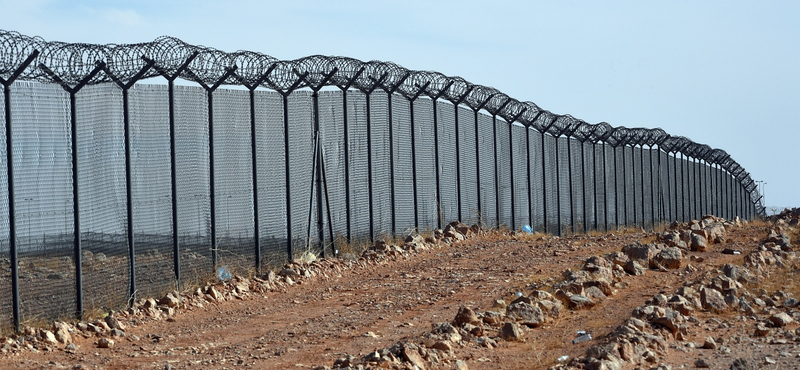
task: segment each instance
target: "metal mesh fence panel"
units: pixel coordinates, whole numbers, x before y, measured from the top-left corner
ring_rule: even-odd
[[[122,91],[113,84],[85,86],[76,96],[76,110],[78,137],[80,210],[82,260],[84,307],[86,311],[117,309],[125,305],[130,281],[129,256],[126,233],[127,227],[125,176],[125,151],[122,100]]]
[[[644,180],[643,170],[642,149],[635,146],[631,147],[632,169],[632,201],[632,215],[633,225],[643,225],[643,200]]]
[[[437,224],[438,204],[436,197],[436,184],[435,180],[436,176],[434,145],[433,123],[433,103],[430,99],[424,98],[419,98],[414,103],[414,108],[416,144],[418,191],[417,195],[419,207],[418,211],[419,215],[420,228],[425,229],[431,229],[435,228]]]
[[[559,186],[558,177],[558,170],[556,166],[556,159],[558,155],[556,151],[556,138],[546,134],[544,136],[544,173],[546,193],[546,206],[547,221],[546,219],[547,232],[555,234],[558,230],[558,225],[560,225],[559,212],[559,199],[557,191]]]
[[[595,173],[596,158],[595,155],[595,145],[587,141],[581,144],[582,153],[581,170],[583,175],[582,188],[581,194],[583,198],[584,220],[584,230],[594,230],[598,229],[596,212],[601,209],[596,206],[596,197],[595,184],[597,180]]]
[[[9,237],[10,229],[8,187],[8,169],[6,145],[7,146],[5,125],[7,124],[5,113],[5,103],[0,104],[0,120],[3,124],[0,130],[0,330],[7,329],[13,325],[12,308],[12,289],[11,276],[10,243]],[[4,89],[0,89],[0,102],[4,102],[5,96]],[[11,95],[13,95],[15,90],[15,86],[11,86]]]
[[[530,225],[531,221],[529,218],[529,193],[527,173],[527,154],[529,149],[526,140],[526,132],[527,128],[518,124],[512,124],[513,150],[511,158],[513,159],[513,169],[514,205],[515,219],[516,223],[514,226],[515,230],[523,225]]]
[[[641,224],[648,228],[652,227],[653,219],[654,184],[652,174],[652,168],[654,168],[652,161],[654,157],[651,149],[640,148],[642,161],[642,197],[643,201],[642,208],[642,220]]]
[[[531,222],[531,226],[534,230],[543,231],[545,223],[545,215],[543,191],[545,186],[544,180],[544,172],[542,168],[544,160],[542,153],[542,147],[543,145],[541,133],[537,131],[532,130],[529,135],[530,141],[529,149],[531,162],[526,165],[530,166],[531,176],[531,189],[530,193],[533,219]]]
[[[395,160],[395,167],[396,213],[395,217],[397,233],[404,233],[408,230],[415,227],[414,191],[411,137],[410,102],[400,95],[392,95],[393,120],[395,129],[393,133]]]
[[[456,167],[460,165],[456,162],[455,127],[455,112],[452,104],[437,100],[438,131],[440,167],[438,170],[440,174],[441,198],[439,200],[443,213],[445,223],[458,220],[458,208]]]
[[[570,165],[568,168],[570,174],[568,179],[569,183],[569,191],[571,192],[570,201],[570,216],[571,232],[577,232],[585,230],[585,221],[583,218],[584,213],[583,194],[583,187],[584,177],[582,171],[582,165],[583,159],[581,155],[581,142],[570,137],[567,141],[569,147],[568,154],[568,158]]]
[[[462,106],[458,106],[459,136],[460,141],[459,146],[459,163],[461,179],[461,210],[463,222],[470,224],[478,223],[480,219],[478,212],[477,156],[475,145],[475,112]]]
[[[176,181],[178,218],[178,240],[179,244],[182,282],[199,282],[209,277],[213,269],[211,245],[209,143],[207,92],[198,86],[175,86],[174,91],[176,166]]]
[[[697,173],[695,163],[693,159],[687,159],[687,194],[688,220],[695,219],[697,218],[697,197],[696,174]]]
[[[389,159],[390,150],[389,133],[388,100],[388,94],[382,91],[375,91],[370,95],[371,113],[371,131],[373,198],[374,219],[373,220],[376,236],[390,236],[392,232],[391,227],[392,218],[391,187],[391,163]]]
[[[324,220],[331,223],[334,235],[329,235],[326,227],[327,242],[347,235],[345,170],[344,131],[343,93],[339,91],[320,91],[319,96],[319,114],[321,142],[323,146],[324,170],[324,178],[327,188],[326,196],[330,207],[330,220],[325,212]]]
[[[659,216],[657,218],[662,222],[670,222],[675,221],[675,211],[672,205],[673,194],[670,188],[672,183],[670,170],[671,160],[668,153],[659,148],[658,155],[659,155],[658,178],[658,186],[659,198],[656,204],[660,210]]]
[[[227,266],[233,272],[243,274],[256,265],[255,257],[251,139],[249,92],[243,90],[219,89],[214,92],[214,162],[217,250],[218,266]]]
[[[479,189],[481,202],[480,206],[482,215],[481,220],[487,226],[492,227],[496,226],[497,215],[496,212],[496,199],[494,183],[494,174],[495,168],[493,154],[494,152],[493,121],[492,117],[479,113],[478,118],[478,131],[479,139],[478,152],[480,164],[480,180]]]
[[[495,175],[497,176],[497,188],[499,211],[499,224],[504,225],[513,229],[516,225],[512,225],[511,206],[511,180],[512,174],[510,170],[510,163],[509,152],[513,152],[509,138],[509,124],[502,119],[496,119],[495,122],[497,133],[496,151],[497,157],[497,171]]]
[[[131,152],[134,239],[136,243],[136,273],[138,296],[155,296],[174,286],[175,277],[173,258],[171,181],[169,127],[169,100],[167,86],[161,85],[135,85],[129,93],[131,136],[131,147],[137,149]]]
[[[291,199],[292,237],[293,250],[295,254],[304,252],[311,246],[316,245],[317,239],[317,230],[313,217],[316,213],[316,202],[309,202],[313,183],[313,166],[314,154],[312,102],[311,91],[296,91],[288,96],[288,121],[290,177],[289,191]],[[312,222],[309,226],[309,214],[312,214]],[[321,251],[311,251],[317,254]]]
[[[603,143],[601,148],[598,149],[605,161],[600,166],[604,174],[597,174],[603,181],[603,189],[598,191],[602,193],[597,195],[602,200],[605,205],[601,214],[604,219],[604,223],[605,230],[611,229],[616,227],[619,213],[619,207],[618,194],[615,190],[618,186],[616,179],[615,158],[615,148],[608,144]]]
[[[625,170],[626,163],[625,158],[625,146],[614,147],[614,162],[615,188],[613,192],[617,195],[616,207],[618,211],[616,215],[616,222],[617,226],[628,225],[628,195],[627,191],[628,187],[627,182],[626,173],[631,172]]]
[[[571,177],[569,165],[570,161],[569,153],[570,149],[568,148],[569,142],[569,138],[561,136],[557,138],[558,148],[556,152],[558,165],[556,169],[558,182],[558,207],[559,215],[558,222],[560,226],[561,234],[574,231],[571,224],[572,206],[573,206],[570,185]]]
[[[352,240],[368,239],[370,230],[368,187],[369,176],[367,163],[368,159],[367,142],[366,97],[361,92],[348,92],[348,122],[349,128],[350,180],[351,220]]]
[[[677,173],[675,182],[676,200],[677,205],[676,210],[678,215],[677,220],[684,222],[686,221],[686,185],[687,183],[685,173],[685,169],[686,165],[684,160],[676,154],[673,162],[675,166],[673,173]]]
[[[256,120],[256,131],[258,155],[259,234],[263,267],[277,267],[282,265],[288,258],[286,247],[288,239],[286,223],[288,218],[286,206],[285,163],[283,113],[283,104],[281,95],[271,91],[255,90]]]
[[[40,319],[54,319],[65,313],[73,313],[77,310],[75,285],[73,204],[72,187],[72,162],[69,96],[59,85],[21,82],[13,85],[11,99],[12,110],[15,195],[21,322]]]

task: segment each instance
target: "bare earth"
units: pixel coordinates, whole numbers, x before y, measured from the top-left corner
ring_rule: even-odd
[[[116,315],[125,325],[125,337],[111,337],[109,333],[94,334],[71,327],[75,348],[68,348],[62,343],[45,343],[40,329],[1,340],[0,368],[47,369],[190,369],[292,369],[333,367],[336,360],[350,355],[364,367],[379,368],[380,362],[363,362],[364,357],[399,343],[418,343],[438,323],[451,323],[462,305],[480,313],[499,309],[496,300],[512,303],[518,291],[526,296],[536,289],[549,291],[565,270],[580,270],[587,258],[616,252],[632,242],[653,243],[656,235],[633,229],[613,233],[556,237],[483,231],[463,241],[421,248],[416,252],[406,251],[380,254],[355,261],[319,262],[307,268],[311,277],[277,278],[273,280],[237,279],[216,287],[219,297],[192,290],[182,293],[181,302],[171,317],[166,307],[143,308]],[[725,264],[743,265],[745,256],[764,244],[769,226],[765,221],[727,228],[725,243],[711,244],[705,252],[687,252],[679,269],[647,269],[642,276],[629,276],[614,284],[614,294],[590,309],[572,310],[565,306],[558,316],[550,315],[539,327],[523,327],[522,341],[498,339],[501,324],[483,326],[483,337],[494,339],[496,347],[476,344],[476,336],[451,343],[451,350],[439,351],[436,361],[425,360],[426,368],[455,369],[544,369],[550,367],[592,368],[572,359],[586,355],[587,349],[609,340],[614,331],[632,317],[633,310],[659,294],[672,295],[688,282],[711,280]],[[711,369],[728,369],[738,357],[751,361],[751,369],[800,369],[800,306],[758,307],[752,315],[734,309],[716,313],[700,308],[690,315],[683,338],[668,337],[654,362],[623,362],[620,368],[695,368],[701,358]],[[768,297],[781,290],[782,297],[800,298],[799,265],[795,258],[769,274],[762,286],[744,285],[746,290]],[[756,325],[778,311],[796,319],[783,328],[769,328],[769,334],[755,336]],[[593,340],[577,344],[571,343],[580,329],[592,334]],[[414,369],[413,364],[401,359],[385,366]],[[98,348],[100,337],[116,341],[112,348]],[[708,337],[714,338],[719,347],[712,349],[700,348]],[[721,254],[724,248],[738,250],[741,254]],[[568,361],[558,362],[560,356],[568,356]]]

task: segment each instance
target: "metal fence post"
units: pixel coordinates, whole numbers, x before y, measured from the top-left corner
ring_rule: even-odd
[[[173,265],[175,272],[176,285],[180,287],[181,275],[179,248],[179,238],[177,196],[177,172],[175,124],[174,109],[174,80],[187,70],[190,64],[199,54],[196,50],[170,75],[154,61],[145,56],[141,57],[168,81],[168,107],[170,140],[171,190],[172,232],[173,230]],[[135,264],[132,269],[135,270]],[[133,277],[135,278],[135,272]]]
[[[456,180],[456,187],[457,195],[456,199],[457,203],[457,214],[458,220],[463,222],[462,203],[463,205],[462,196],[462,184],[461,171],[460,148],[460,137],[459,112],[459,106],[475,87],[474,85],[468,88],[464,94],[463,94],[457,99],[450,100],[454,107],[454,119],[455,141]]]
[[[5,125],[7,177],[7,184],[9,211],[8,215],[9,225],[9,249],[11,269],[12,309],[13,322],[14,330],[19,332],[21,320],[20,311],[19,283],[17,237],[16,232],[16,216],[14,179],[13,138],[12,112],[11,109],[11,91],[10,86],[33,61],[39,55],[39,51],[34,49],[31,53],[16,70],[15,69],[7,80],[0,77],[0,82],[3,86],[4,92],[4,103]]]
[[[76,317],[81,320],[84,314],[83,299],[82,272],[82,256],[80,214],[79,179],[79,167],[77,133],[76,94],[98,74],[105,67],[104,63],[98,61],[94,69],[75,86],[71,87],[51,70],[43,64],[39,64],[39,68],[49,75],[52,79],[58,83],[69,93],[70,107],[70,119],[71,141],[73,200],[74,244],[74,255],[76,271]]]
[[[131,141],[129,110],[129,89],[149,70],[154,66],[153,60],[146,60],[146,65],[129,81],[125,83],[118,79],[106,65],[105,72],[121,89],[123,94],[123,121],[125,148],[125,165],[126,187],[126,211],[127,241],[130,273],[129,280],[129,290],[128,295],[130,304],[136,299],[136,280],[135,245],[133,225],[133,206],[132,183]]]

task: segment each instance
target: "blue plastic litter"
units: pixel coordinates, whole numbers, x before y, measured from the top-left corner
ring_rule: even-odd
[[[217,277],[222,281],[224,281],[232,278],[232,275],[230,271],[227,266],[222,266],[217,269]]]
[[[523,231],[529,234],[532,234],[533,232],[533,231],[530,225],[524,225],[522,228]]]

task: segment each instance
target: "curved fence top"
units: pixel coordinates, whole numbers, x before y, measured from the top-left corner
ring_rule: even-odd
[[[225,52],[212,48],[188,44],[174,37],[160,37],[151,42],[132,44],[110,44],[104,45],[45,41],[41,38],[22,35],[16,32],[0,30],[0,79],[3,84],[15,79],[32,80],[69,86],[115,82],[131,83],[143,79],[160,76],[170,79],[181,78],[207,86],[238,85],[252,89],[262,87],[286,93],[302,88],[318,89],[324,86],[334,86],[344,90],[351,89],[369,92],[379,89],[391,93],[398,93],[412,100],[422,95],[435,99],[443,99],[457,105],[465,105],[476,111],[483,110],[508,122],[517,122],[529,128],[556,136],[567,136],[583,142],[602,142],[614,146],[643,146],[656,147],[668,153],[680,154],[720,167],[735,177],[750,194],[759,215],[766,215],[756,184],[747,172],[722,149],[714,149],[681,136],[671,136],[661,129],[614,127],[606,123],[590,124],[569,115],[559,115],[540,108],[532,102],[521,102],[491,87],[471,83],[460,77],[447,76],[438,72],[410,70],[391,62],[373,61],[365,62],[353,58],[315,55],[293,60],[281,60],[265,54],[249,51]]]

